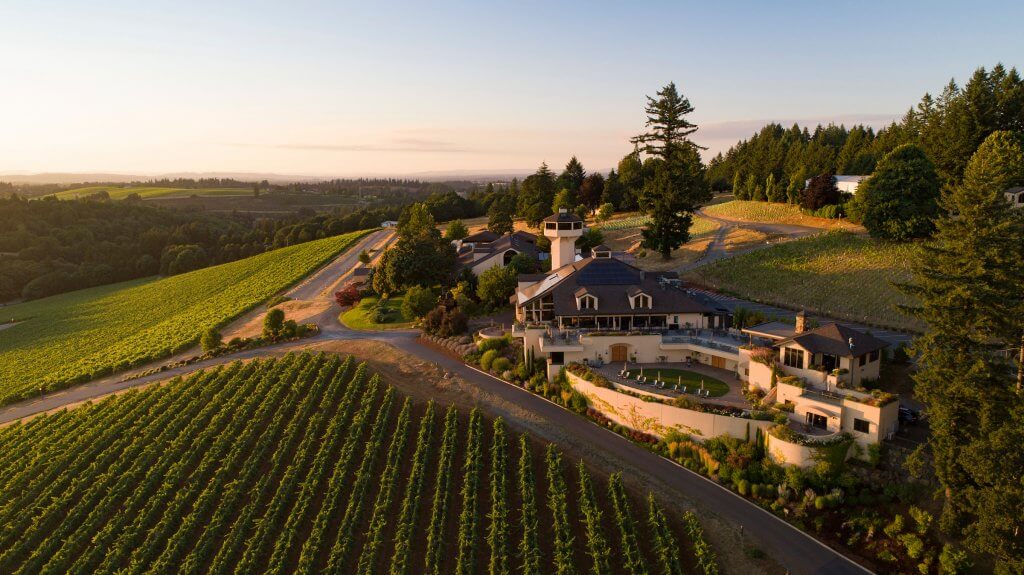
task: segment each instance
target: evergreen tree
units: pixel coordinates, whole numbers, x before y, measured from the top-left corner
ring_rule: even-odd
[[[587,174],[582,165],[575,155],[566,164],[564,171],[560,175],[556,184],[562,189],[567,189],[575,196],[579,191]]]
[[[601,199],[601,204],[611,204],[616,209],[621,209],[625,191],[618,174],[615,169],[611,169],[605,181]]]
[[[743,180],[739,171],[736,171],[734,175],[732,182],[732,188],[731,190],[735,199],[740,200],[746,199],[745,197]]]
[[[513,231],[514,225],[511,211],[506,202],[497,201],[492,204],[488,214],[488,218],[487,229],[495,234],[504,235]]]
[[[623,187],[623,195],[622,199],[618,205],[619,211],[630,211],[638,208],[638,199],[640,192],[644,184],[644,172],[638,149],[634,149],[634,151],[628,154],[619,162],[618,167],[619,179]]]
[[[938,213],[939,179],[932,163],[920,148],[911,144],[905,144],[882,158],[873,174],[860,184],[856,195],[850,204],[851,218],[861,222],[874,237],[899,241],[929,236],[933,229],[933,221]]]
[[[552,213],[558,213],[562,208],[568,211],[572,211],[576,206],[575,200],[570,190],[563,188],[555,197],[552,204]]]
[[[693,212],[702,204],[710,200],[711,193],[705,179],[705,169],[700,159],[698,146],[687,138],[698,129],[685,117],[694,111],[688,99],[678,93],[672,82],[657,93],[657,98],[648,97],[646,125],[650,131],[632,138],[634,145],[644,144],[643,151],[651,156],[647,163],[653,168],[653,176],[645,183],[641,193],[640,202],[652,220],[642,231],[643,245],[660,253],[664,259],[670,259],[672,251],[688,241]]]
[[[577,194],[577,198],[580,205],[585,206],[588,210],[592,211],[597,209],[601,202],[605,184],[605,178],[599,173],[594,173],[585,177],[581,185]]]
[[[445,233],[445,239],[451,241],[463,239],[469,235],[468,229],[462,220],[458,219],[450,223]]]
[[[940,202],[945,212],[936,222],[936,232],[914,264],[914,285],[905,287],[921,304],[911,311],[927,323],[926,333],[914,343],[919,357],[915,392],[928,408],[931,434],[928,445],[946,499],[940,526],[948,533],[963,536],[966,544],[975,551],[990,554],[997,559],[997,572],[1018,573],[1024,570],[1024,541],[1020,536],[1024,521],[1024,484],[1020,480],[1020,469],[1024,468],[1024,398],[1011,363],[999,350],[1024,344],[1024,311],[1020,288],[1024,281],[1024,219],[1018,210],[1008,209],[1004,197],[1006,169],[997,158],[1007,135],[996,133],[982,145],[965,169],[964,182],[943,192]]]
[[[539,227],[541,220],[551,214],[549,210],[553,203],[556,191],[554,174],[544,162],[538,170],[523,181],[518,199],[518,212],[531,227]]]

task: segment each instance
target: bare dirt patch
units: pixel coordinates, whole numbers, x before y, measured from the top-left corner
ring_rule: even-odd
[[[331,307],[331,302],[326,300],[320,301],[312,301],[290,300],[274,306],[274,308],[284,310],[286,319],[295,321],[300,324],[312,322],[312,318],[316,317]],[[236,337],[244,338],[259,336],[262,332],[263,322],[266,310],[257,310],[261,313],[249,314],[254,317],[247,317],[241,322],[237,322],[226,329],[222,335],[226,341]]]

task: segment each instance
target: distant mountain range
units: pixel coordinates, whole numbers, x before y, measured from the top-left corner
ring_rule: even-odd
[[[255,182],[265,180],[275,183],[282,183],[320,181],[332,179],[373,178],[394,178],[413,179],[423,181],[449,181],[453,180],[481,182],[498,181],[508,181],[515,177],[521,179],[535,171],[534,169],[506,169],[502,170],[474,170],[430,171],[389,174],[350,174],[333,176],[325,175],[314,176],[243,172],[183,172],[152,174],[84,173],[62,172],[36,173],[0,173],[0,181],[18,184],[56,184],[63,185],[85,183],[119,183],[142,182],[155,179],[199,178],[225,178]],[[608,170],[599,170],[606,174]]]

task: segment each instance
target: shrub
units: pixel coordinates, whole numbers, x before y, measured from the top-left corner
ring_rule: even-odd
[[[915,523],[917,534],[924,535],[928,532],[933,520],[933,516],[928,512],[916,506],[911,506],[908,511],[909,514]]]
[[[508,370],[511,365],[510,359],[503,357],[498,357],[493,360],[491,366],[492,370],[500,373]]]
[[[509,298],[514,294],[517,283],[517,271],[510,267],[496,267],[483,272],[478,279],[477,296],[484,303],[493,307],[501,307],[508,304]]]
[[[499,351],[505,349],[511,342],[510,337],[506,335],[499,338],[483,339],[477,342],[477,348],[482,352],[490,350],[497,350]]]
[[[215,328],[210,328],[202,334],[200,343],[203,351],[208,353],[209,352],[214,351],[220,348],[222,344],[222,337],[219,331]]]
[[[892,522],[884,528],[884,531],[887,536],[892,539],[896,539],[902,532],[904,527],[904,520],[902,515],[898,514],[894,516],[894,517]]]
[[[939,556],[940,575],[959,575],[965,572],[973,566],[965,552],[956,548],[950,544],[945,544]]]
[[[442,337],[449,337],[464,333],[467,328],[467,321],[465,315],[457,309],[448,310],[445,306],[440,305],[425,316],[423,320],[423,328],[425,332]]]
[[[349,283],[341,290],[335,293],[335,302],[341,307],[346,307],[354,305],[360,301],[360,294],[358,286],[353,283]]]
[[[741,495],[746,496],[750,494],[751,490],[750,482],[745,479],[742,479],[736,484],[737,490]]]
[[[496,350],[491,349],[484,352],[480,359],[480,367],[485,370],[490,371],[492,364],[499,354],[500,353]]]
[[[264,336],[267,336],[272,338],[278,335],[283,327],[285,316],[284,312],[280,309],[274,308],[267,313],[264,320],[263,329]]]
[[[402,302],[401,308],[403,315],[407,318],[414,318],[418,319],[423,317],[433,309],[437,303],[437,296],[430,288],[426,288],[419,286],[413,286],[408,289]]]
[[[615,210],[615,206],[611,203],[606,203],[601,205],[598,211],[597,218],[598,221],[605,221],[611,218]]]
[[[913,533],[907,533],[900,535],[899,540],[906,548],[908,556],[913,559],[919,559],[922,555],[924,551],[924,543],[918,535]]]

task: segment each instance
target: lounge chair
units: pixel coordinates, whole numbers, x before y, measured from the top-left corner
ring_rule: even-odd
[[[679,384],[677,384],[672,387],[672,391],[678,391],[679,389]]]

